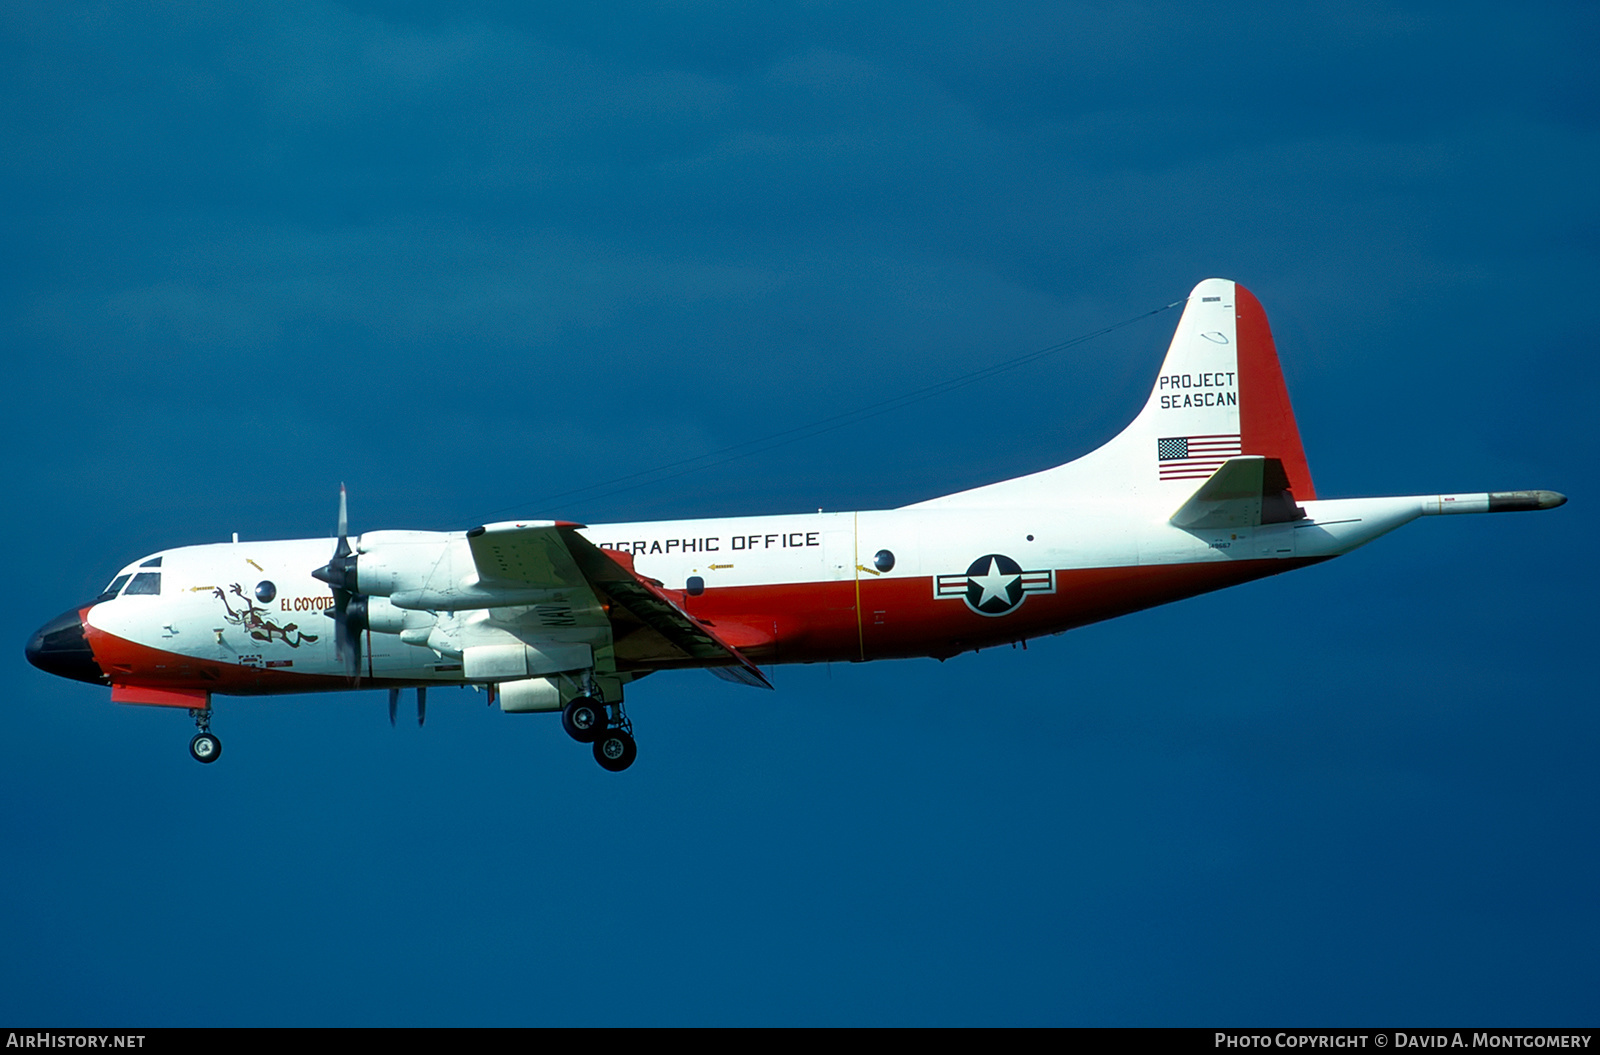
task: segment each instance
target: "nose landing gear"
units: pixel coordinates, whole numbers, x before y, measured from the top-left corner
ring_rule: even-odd
[[[209,731],[210,709],[191,709],[189,713],[194,720],[197,732],[191,741],[189,747],[190,754],[196,761],[207,764],[214,762],[220,757],[222,746],[219,738]]]

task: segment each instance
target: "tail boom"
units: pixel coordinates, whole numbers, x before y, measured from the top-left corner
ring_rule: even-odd
[[[1561,493],[1545,490],[1526,490],[1502,492],[1441,495],[1423,499],[1422,515],[1440,515],[1497,512],[1534,511],[1556,508],[1566,503],[1567,497]]]

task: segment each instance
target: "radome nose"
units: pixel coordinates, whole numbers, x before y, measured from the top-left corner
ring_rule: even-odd
[[[66,612],[44,625],[30,638],[25,648],[26,657],[31,664],[48,673],[67,678],[99,684],[105,684],[104,673],[96,662],[86,638],[79,607]]]

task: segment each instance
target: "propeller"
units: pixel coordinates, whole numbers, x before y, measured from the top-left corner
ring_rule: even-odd
[[[341,482],[338,522],[338,542],[332,558],[326,565],[313,571],[314,577],[330,585],[333,593],[334,609],[326,613],[334,620],[336,651],[343,662],[346,675],[359,681],[361,657],[361,636],[368,626],[367,597],[358,593],[357,560],[348,540],[347,496],[345,486]]]

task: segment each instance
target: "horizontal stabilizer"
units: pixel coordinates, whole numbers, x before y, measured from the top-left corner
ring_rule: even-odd
[[[1288,488],[1288,479],[1281,459],[1249,455],[1230,458],[1212,474],[1170,519],[1172,525],[1186,529],[1244,528],[1303,519],[1305,514],[1295,502]]]

